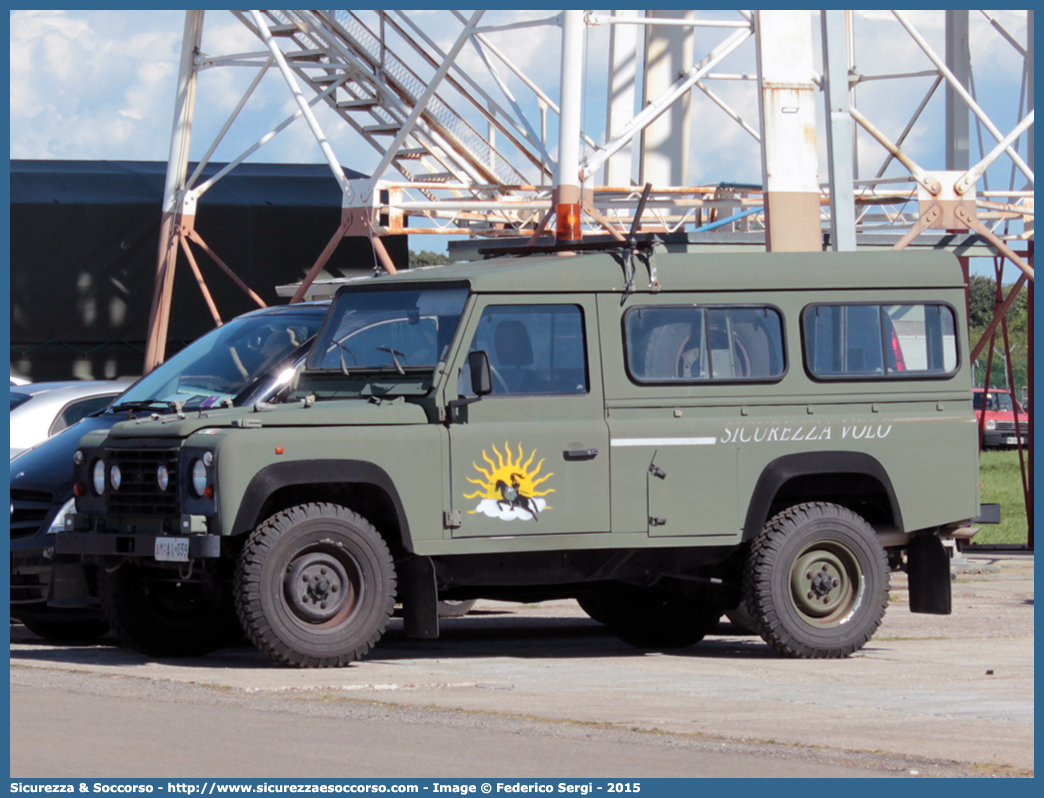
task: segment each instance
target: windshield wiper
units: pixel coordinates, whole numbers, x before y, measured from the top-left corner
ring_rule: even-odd
[[[164,406],[170,409],[171,412],[181,414],[183,407],[183,402],[154,399],[143,400],[124,402],[111,406],[105,409],[115,412],[127,411],[130,419],[130,414],[137,410],[145,410],[160,406]]]
[[[351,355],[356,366],[358,366],[358,361],[354,352],[339,341],[333,339],[333,343],[345,352]],[[346,376],[350,376],[350,374],[342,353],[339,351],[339,360],[342,373]]]
[[[396,356],[401,356],[408,361],[405,354],[389,347],[376,347],[377,351],[385,352],[391,354],[393,359],[395,370],[401,375],[405,376],[405,371],[399,362]]]

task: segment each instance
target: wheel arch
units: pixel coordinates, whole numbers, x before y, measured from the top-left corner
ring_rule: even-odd
[[[410,529],[402,503],[393,481],[386,471],[373,463],[357,460],[326,460],[321,459],[276,463],[263,468],[252,478],[245,491],[232,526],[231,534],[236,537],[250,532],[264,519],[287,507],[310,502],[325,501],[341,504],[365,517],[385,536],[395,555],[413,551]]]
[[[758,479],[749,503],[743,529],[743,541],[753,540],[774,514],[787,505],[816,500],[834,502],[860,513],[859,504],[851,501],[855,496],[870,496],[869,504],[880,516],[874,520],[893,525],[900,530],[904,528],[899,503],[887,471],[877,459],[867,453],[843,451],[797,453],[781,456],[767,464]],[[821,485],[811,486],[813,480],[820,481]]]

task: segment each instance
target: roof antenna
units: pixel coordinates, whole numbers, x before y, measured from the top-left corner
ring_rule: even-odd
[[[630,294],[634,292],[634,259],[638,249],[637,234],[641,224],[641,218],[651,191],[651,183],[646,183],[644,187],[637,206],[630,230],[626,238],[623,256],[623,265],[625,280],[625,285],[621,305],[625,303]]]

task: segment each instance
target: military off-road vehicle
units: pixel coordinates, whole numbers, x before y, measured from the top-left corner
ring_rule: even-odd
[[[878,628],[888,604],[890,570],[907,571],[913,612],[950,612],[950,566],[941,542],[979,514],[977,444],[962,275],[956,258],[944,253],[665,254],[646,249],[632,260],[624,251],[506,258],[348,281],[339,289],[307,363],[289,382],[281,403],[197,411],[121,424],[83,439],[77,452],[77,525],[58,536],[58,549],[99,561],[104,611],[123,641],[148,655],[199,655],[245,631],[258,647],[281,664],[306,667],[341,666],[359,658],[379,641],[399,601],[408,637],[438,636],[437,600],[487,598],[529,602],[570,596],[626,643],[650,649],[691,645],[708,633],[724,611],[743,605],[765,642],[788,657],[844,657],[864,646]]]

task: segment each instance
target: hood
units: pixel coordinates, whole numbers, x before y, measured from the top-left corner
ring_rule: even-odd
[[[395,425],[429,423],[423,407],[400,400],[349,399],[322,402],[306,407],[301,403],[274,406],[270,410],[258,411],[252,408],[235,408],[224,410],[211,410],[201,413],[186,413],[183,419],[172,416],[119,423],[112,428],[110,436],[114,438],[184,438],[203,429],[225,429],[261,427],[317,427]]]
[[[72,486],[74,482],[73,456],[84,434],[110,428],[116,419],[124,417],[110,414],[86,418],[47,440],[28,450],[10,462],[10,489],[42,491],[53,493],[55,501],[63,501],[72,495]]]

